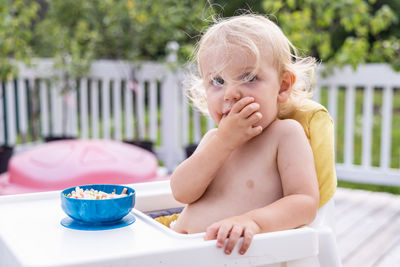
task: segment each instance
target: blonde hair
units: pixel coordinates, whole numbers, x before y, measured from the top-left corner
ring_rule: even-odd
[[[260,67],[261,58],[266,45],[272,50],[273,63],[280,75],[286,72],[292,73],[295,77],[294,83],[291,86],[291,93],[288,100],[279,106],[279,117],[285,116],[295,109],[300,108],[304,100],[312,96],[311,91],[314,75],[316,60],[311,57],[300,57],[296,48],[287,38],[276,24],[264,16],[252,14],[246,14],[216,21],[205,33],[201,38],[197,46],[194,59],[197,63],[198,67],[198,75],[190,74],[187,81],[187,96],[200,111],[204,113],[208,113],[207,107],[206,94],[202,78],[204,76],[201,69],[200,56],[217,44],[222,46],[228,49],[232,47],[240,47],[245,49],[256,58],[255,68],[251,74],[255,74]],[[222,62],[221,70],[226,66],[227,62]]]

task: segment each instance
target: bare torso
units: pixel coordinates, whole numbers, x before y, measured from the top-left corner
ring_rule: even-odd
[[[204,232],[208,226],[215,222],[228,217],[239,215],[251,210],[263,207],[275,201],[283,196],[282,187],[276,160],[277,160],[277,149],[279,136],[279,119],[273,123],[259,135],[249,141],[234,151],[217,173],[215,177],[202,196],[196,201],[186,206],[175,225],[174,230],[181,233],[193,233]]]

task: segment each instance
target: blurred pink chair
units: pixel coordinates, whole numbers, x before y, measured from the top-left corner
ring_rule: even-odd
[[[51,142],[39,145],[30,150],[14,155],[11,159],[9,164],[8,171],[0,176],[0,195],[58,190],[69,187],[87,184],[104,183],[121,184],[125,184],[145,182],[168,179],[168,176],[160,176],[157,174],[158,166],[158,161],[154,154],[136,146],[117,141],[107,140],[78,140],[64,140]]]

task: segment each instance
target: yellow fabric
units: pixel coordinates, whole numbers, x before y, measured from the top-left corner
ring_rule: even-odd
[[[160,223],[170,228],[170,225],[172,221],[177,220],[180,214],[178,213],[174,213],[176,214],[162,216],[156,217],[155,220]]]
[[[334,143],[334,126],[333,121],[328,112],[323,106],[313,101],[309,100],[305,102],[305,104],[288,115],[281,119],[293,119],[299,122],[303,127],[311,146],[313,152],[316,171],[319,185],[320,199],[319,207],[321,207],[329,201],[335,193],[337,185],[337,178],[335,168]]]

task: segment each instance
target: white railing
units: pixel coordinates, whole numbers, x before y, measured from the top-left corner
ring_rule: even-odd
[[[54,78],[63,74],[53,71],[53,60],[41,59],[31,69],[21,64],[18,80],[5,82],[3,90],[5,101],[0,101],[0,113],[5,108],[5,120],[0,119],[0,143],[11,145],[35,142],[40,142],[44,136],[70,136],[82,138],[98,138],[122,140],[144,139],[160,143],[156,148],[157,153],[167,166],[171,166],[182,157],[174,134],[179,126],[171,118],[171,114],[176,114],[176,101],[178,93],[178,84],[177,75],[165,64],[146,63],[140,64],[131,64],[124,62],[101,60],[93,63],[88,76],[72,82],[73,89],[66,92],[62,90],[63,84]],[[162,140],[156,140],[160,136]]]
[[[399,170],[400,158],[400,72],[394,72],[389,65],[381,64],[360,65],[356,71],[349,67],[338,70],[326,78],[318,77],[317,100],[320,100],[321,87],[328,91],[327,108],[336,122],[338,121],[338,94],[340,90],[344,91],[344,131],[343,162],[337,162],[336,167],[339,177],[344,180],[387,185],[400,185],[400,174]],[[360,131],[361,141],[361,164],[355,164],[354,149],[357,124]],[[361,97],[360,116],[356,117],[355,108],[357,104],[356,97]],[[373,144],[378,142],[379,152],[373,150]],[[375,158],[379,160],[379,164],[371,162],[373,157],[376,152]],[[380,138],[373,138],[373,128],[375,128],[375,135],[380,135]],[[392,153],[396,153],[396,157],[392,161]],[[394,129],[398,134],[392,134]],[[393,103],[397,103],[395,109]],[[375,102],[377,98],[381,100]]]
[[[53,79],[55,75],[62,75],[53,70],[51,60],[40,59],[34,67],[27,68],[21,64],[19,79],[4,84],[0,104],[0,142],[23,148],[25,144],[35,144],[41,141],[43,137],[53,135],[65,135],[83,138],[101,138],[121,140],[144,139],[152,141],[156,144],[155,151],[161,161],[171,170],[184,158],[184,147],[191,143],[197,143],[205,131],[215,126],[211,119],[203,116],[189,106],[182,90],[183,71],[172,64],[151,63],[133,64],[125,62],[101,60],[93,63],[89,75],[72,83],[73,90],[63,93],[62,84]],[[400,110],[393,110],[393,98],[400,106],[400,73],[395,73],[389,66],[381,64],[372,64],[359,67],[355,73],[350,67],[338,70],[327,78],[318,77],[315,92],[315,99],[326,105],[337,125],[343,121],[344,133],[336,133],[337,144],[343,143],[342,147],[337,146],[337,171],[339,179],[361,182],[383,184],[400,185],[400,140],[393,140],[392,131],[392,123],[400,123]],[[378,160],[372,145],[377,142],[374,134],[380,126],[380,150]],[[359,140],[361,135],[361,152],[355,150],[355,139]],[[391,160],[393,151],[399,156],[395,160]],[[360,104],[361,97],[362,118],[357,108]],[[357,162],[355,155],[363,160]],[[374,104],[376,98],[383,99]],[[373,111],[378,108],[379,113]]]

